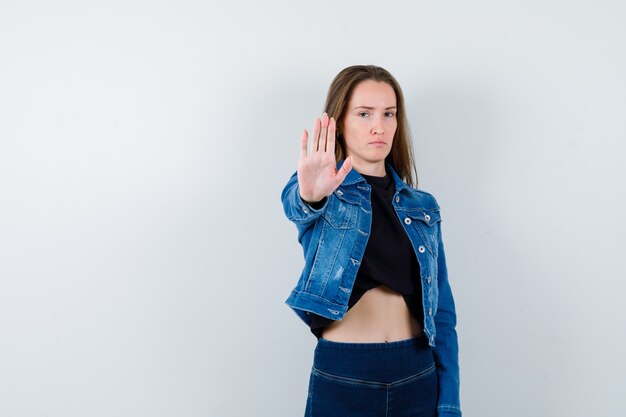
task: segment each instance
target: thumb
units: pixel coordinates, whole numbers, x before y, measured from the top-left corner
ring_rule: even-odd
[[[344,160],[344,162],[339,170],[337,174],[337,180],[340,185],[344,180],[349,172],[351,171],[352,167],[352,158],[353,157],[349,156]]]

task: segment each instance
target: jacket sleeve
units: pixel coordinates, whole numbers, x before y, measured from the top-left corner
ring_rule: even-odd
[[[438,407],[438,417],[461,417],[459,390],[460,386],[458,348],[458,340],[456,330],[456,318],[455,305],[448,279],[447,268],[441,231],[441,223],[439,223],[438,266],[438,290],[439,294],[438,307],[434,318],[436,333],[436,340],[433,352],[437,370],[439,390]]]
[[[284,211],[287,218],[297,226],[300,238],[306,229],[313,225],[318,218],[323,214],[327,206],[327,200],[326,198],[314,207],[302,200],[299,191],[297,172],[292,175],[282,192],[281,197]]]

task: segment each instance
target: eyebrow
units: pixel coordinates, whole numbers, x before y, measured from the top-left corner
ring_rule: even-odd
[[[365,106],[358,106],[353,109],[360,109],[375,110],[375,107]],[[398,108],[396,106],[392,106],[390,107],[386,107],[385,110],[396,109]]]

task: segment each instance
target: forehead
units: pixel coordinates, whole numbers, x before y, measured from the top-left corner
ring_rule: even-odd
[[[395,92],[390,84],[382,81],[367,80],[361,82],[354,87],[349,103],[350,107],[360,106],[375,107],[387,107],[396,106],[396,97]]]

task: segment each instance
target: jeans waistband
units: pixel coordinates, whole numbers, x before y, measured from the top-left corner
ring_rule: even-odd
[[[391,342],[357,343],[335,342],[320,338],[315,349],[313,367],[326,373],[345,377],[371,381],[388,382],[396,381],[432,368],[434,363],[432,351],[424,334],[413,338]]]

